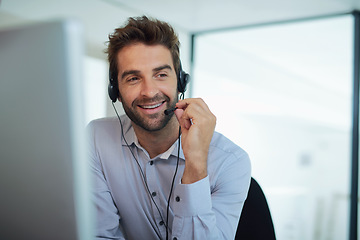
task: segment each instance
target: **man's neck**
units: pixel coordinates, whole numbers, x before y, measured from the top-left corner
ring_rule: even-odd
[[[149,132],[138,126],[132,122],[133,127],[138,140],[140,144],[148,153],[151,159],[166,151],[172,146],[179,136],[179,125],[177,120],[175,116],[173,116],[167,125],[162,129],[158,131]]]

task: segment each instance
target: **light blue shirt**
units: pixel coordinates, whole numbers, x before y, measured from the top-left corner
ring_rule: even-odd
[[[128,117],[124,115],[120,118],[124,127],[124,135],[142,170],[153,200],[148,192],[139,167],[128,147],[122,137],[120,124],[118,118],[105,118],[92,121],[88,126],[90,147],[90,164],[93,176],[93,194],[97,212],[97,227],[96,232],[98,239],[166,239],[166,230],[167,202],[176,165],[178,152],[178,140],[167,151],[151,160],[146,150],[140,146]],[[208,157],[208,177],[192,184],[180,184],[186,161],[180,148],[180,160],[170,204],[169,219],[170,239],[186,240],[195,239],[234,239],[241,211],[249,188],[251,173],[250,161],[246,152],[219,133],[215,132],[210,145]]]

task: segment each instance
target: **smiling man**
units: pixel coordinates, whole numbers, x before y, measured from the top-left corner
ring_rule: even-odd
[[[179,41],[172,27],[164,22],[144,17],[130,18],[125,26],[116,29],[110,36],[107,50],[110,67],[109,96],[113,102],[119,100],[122,104],[126,114],[120,117],[99,119],[89,123],[90,163],[94,179],[94,201],[97,211],[97,224],[96,235],[100,239],[233,239],[250,183],[250,162],[247,153],[215,130],[216,118],[203,100],[190,98],[179,101],[179,95],[184,93],[189,76],[182,71],[179,54]]]

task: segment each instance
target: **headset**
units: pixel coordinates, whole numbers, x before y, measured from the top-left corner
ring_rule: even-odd
[[[109,69],[109,76],[108,95],[114,104],[117,100],[119,96],[119,90],[118,86],[117,75],[112,72],[110,68]],[[186,92],[187,85],[190,80],[190,75],[184,71],[183,72],[182,66],[180,60],[180,68],[177,75],[177,88],[180,93],[184,94],[185,90]]]

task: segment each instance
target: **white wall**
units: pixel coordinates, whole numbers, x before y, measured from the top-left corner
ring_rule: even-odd
[[[194,86],[194,97],[203,97],[217,117],[217,130],[241,146],[249,153],[252,164],[252,175],[261,185],[267,197],[273,218],[277,239],[282,240],[293,239],[300,240],[347,239],[349,211],[351,128],[352,36],[353,22],[349,16],[337,18],[278,25],[198,36],[196,43]]]

